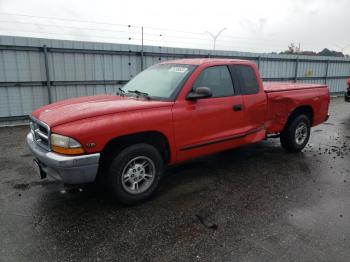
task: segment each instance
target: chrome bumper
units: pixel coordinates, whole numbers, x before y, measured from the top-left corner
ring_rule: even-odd
[[[47,151],[38,145],[34,141],[32,133],[28,133],[26,141],[29,148],[32,153],[39,164],[43,172],[57,179],[62,180],[63,183],[70,184],[79,184],[93,182],[95,181],[98,169],[100,154],[98,153],[85,155],[75,156],[66,156],[58,154],[53,152]]]

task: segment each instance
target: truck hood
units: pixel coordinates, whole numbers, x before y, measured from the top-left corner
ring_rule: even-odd
[[[114,95],[100,95],[96,96],[91,96],[69,99],[50,104],[42,107],[32,112],[32,116],[42,121],[51,127],[66,123],[88,118],[104,115],[130,111],[170,106],[174,103],[173,102],[161,101],[156,101],[141,99],[130,97],[122,97]]]

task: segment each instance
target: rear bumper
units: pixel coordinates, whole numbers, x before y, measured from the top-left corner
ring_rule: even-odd
[[[66,184],[80,184],[94,182],[97,174],[100,155],[99,153],[85,155],[75,156],[66,156],[62,155],[52,152],[48,151],[37,145],[33,138],[33,134],[29,133],[26,140],[29,148],[32,153],[39,164],[43,172],[52,177],[61,181]]]
[[[346,89],[348,90],[346,91],[344,97],[345,95],[345,100],[346,102],[350,102],[350,89]]]

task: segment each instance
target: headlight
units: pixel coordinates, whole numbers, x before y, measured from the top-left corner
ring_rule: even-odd
[[[58,153],[62,154],[71,155],[77,155],[85,153],[85,151],[81,144],[72,138],[56,134],[51,134],[51,150]]]

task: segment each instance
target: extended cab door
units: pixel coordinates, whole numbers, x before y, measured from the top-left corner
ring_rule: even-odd
[[[267,114],[267,98],[266,94],[263,89],[262,81],[260,80],[260,76],[258,71],[256,67],[251,65],[243,64],[234,64],[230,66],[230,70],[235,87],[242,96],[244,107],[243,109],[244,113],[244,124],[246,128],[246,133],[253,133],[253,132],[261,129],[262,132],[259,132],[258,135],[263,139],[265,135],[265,125]]]
[[[194,100],[187,100],[185,99],[175,102],[173,109],[174,127],[174,131],[177,150],[177,159],[180,161],[230,148],[240,144],[242,140],[242,134],[244,131],[243,107],[244,108],[242,96],[237,94],[234,88],[230,72],[228,67],[224,65],[206,67],[199,75],[192,85],[192,90],[198,87],[210,87],[213,97]]]

